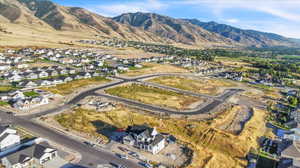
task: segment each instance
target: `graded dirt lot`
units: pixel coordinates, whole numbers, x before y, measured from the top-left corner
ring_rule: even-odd
[[[265,111],[254,109],[253,116],[245,125],[239,136],[227,133],[214,127],[211,121],[191,121],[184,119],[179,119],[163,118],[156,116],[151,116],[144,113],[138,113],[134,110],[119,105],[115,110],[100,113],[95,111],[80,109],[75,110],[75,112],[63,114],[56,116],[57,121],[67,128],[82,131],[90,130],[105,134],[107,132],[120,128],[126,129],[127,126],[136,124],[138,125],[143,124],[147,124],[152,127],[156,127],[159,132],[168,133],[173,135],[183,144],[185,144],[195,151],[193,161],[189,168],[213,168],[220,167],[240,168],[245,167],[247,162],[243,159],[251,147],[257,147],[257,138],[264,135],[265,125],[264,117],[265,115]]]
[[[41,88],[42,89],[51,92],[55,94],[66,95],[73,93],[77,89],[87,86],[92,85],[99,85],[110,82],[110,80],[102,77],[94,77],[96,78],[84,79],[76,80],[62,84],[59,84],[53,87],[49,87]]]
[[[149,82],[157,83],[159,84],[168,86],[184,90],[195,92],[202,94],[212,95],[214,96],[219,94],[223,92],[225,87],[232,87],[237,86],[232,82],[227,80],[217,79],[211,79],[207,78],[197,79],[182,77],[178,77],[168,76],[166,77],[160,77],[149,80]]]
[[[138,101],[146,104],[150,104],[164,107],[173,108],[180,110],[189,109],[189,105],[190,106],[197,102],[200,104],[202,103],[200,102],[204,102],[204,99],[194,97],[181,94],[174,92],[161,89],[143,85],[135,84],[128,84],[130,85],[125,85],[105,90],[105,92],[112,95],[129,99]]]
[[[127,72],[122,74],[121,76],[134,77],[147,74],[164,73],[186,73],[190,72],[186,69],[180,67],[172,66],[174,65],[165,64],[147,63],[143,63],[144,68],[133,70],[131,70]]]
[[[225,108],[225,112],[214,119],[214,127],[215,127],[226,132],[231,133],[235,135],[237,135],[242,131],[245,124],[252,116],[252,110],[245,106],[241,105],[229,105],[229,106],[226,110]]]

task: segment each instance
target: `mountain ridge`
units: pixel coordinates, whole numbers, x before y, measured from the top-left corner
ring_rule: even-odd
[[[125,13],[113,18],[115,21],[133,26],[142,28],[146,30],[155,23],[159,22],[160,25],[165,24],[169,24],[161,19],[153,19],[152,15],[153,16],[158,16],[162,18],[166,18],[176,23],[180,23],[191,28],[192,30],[194,26],[202,29],[201,31],[205,30],[211,33],[214,33],[218,35],[223,39],[226,39],[233,43],[238,43],[248,47],[258,47],[281,46],[292,46],[296,45],[294,41],[280,35],[273,33],[262,32],[254,30],[246,30],[238,28],[228,25],[224,24],[220,24],[213,21],[209,22],[202,22],[197,19],[177,19],[153,13],[147,13],[138,12],[134,13]],[[157,30],[152,30],[153,33],[165,31],[156,26]],[[148,19],[138,19],[142,17]],[[192,26],[186,23],[194,25]]]
[[[25,27],[29,30],[28,34],[33,33],[38,29],[47,30],[47,32],[57,34],[67,34],[68,39],[76,35],[76,39],[80,38],[80,34],[84,34],[83,38],[89,38],[93,39],[96,35],[106,38],[117,38],[125,40],[170,44],[188,46],[200,48],[229,47],[256,47],[295,46],[299,41],[295,39],[291,39],[272,33],[268,33],[251,30],[244,30],[231,26],[214,22],[202,22],[196,19],[179,19],[153,13],[144,13],[140,12],[134,13],[126,13],[112,18],[108,18],[79,7],[65,7],[48,0],[0,0],[0,23],[3,28],[14,30],[12,33],[24,35],[24,33],[16,32]],[[7,28],[5,25],[15,26],[20,28]],[[47,33],[42,35],[46,37]]]

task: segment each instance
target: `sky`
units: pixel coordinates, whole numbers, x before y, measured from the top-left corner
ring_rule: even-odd
[[[52,0],[57,3],[66,6],[71,6],[82,7],[104,16],[111,17],[130,12],[151,12],[169,16],[176,18],[193,18],[198,19],[201,21],[213,21],[234,26],[245,29],[252,29],[267,32],[277,33],[292,38],[300,38],[300,0]]]

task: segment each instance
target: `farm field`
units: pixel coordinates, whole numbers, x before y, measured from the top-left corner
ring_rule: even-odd
[[[93,77],[95,78],[85,79],[76,80],[62,84],[59,84],[53,87],[46,87],[41,89],[48,91],[49,91],[55,94],[66,95],[73,93],[75,90],[86,86],[93,85],[98,85],[110,82],[110,80],[102,77]]]
[[[238,136],[227,133],[214,127],[214,125],[207,121],[192,121],[184,119],[179,119],[163,118],[156,116],[142,114],[118,104],[115,110],[100,113],[92,110],[76,109],[72,112],[63,114],[56,115],[54,119],[64,127],[91,134],[101,134],[106,135],[106,133],[115,130],[119,128],[123,129],[130,125],[135,125],[146,124],[152,127],[156,127],[160,132],[172,134],[183,144],[185,144],[194,150],[194,158],[192,163],[188,168],[196,168],[203,167],[207,168],[220,167],[231,167],[240,168],[246,166],[246,161],[240,158],[244,158],[251,147],[257,147],[257,137],[264,135],[265,123],[263,118],[266,112],[254,109],[254,115],[245,125],[243,130]]]
[[[209,79],[205,78],[201,79],[196,79],[181,77],[176,77],[169,76],[165,77],[160,77],[148,80],[150,82],[156,83],[184,90],[186,90],[199,93],[201,94],[214,95],[214,96],[219,94],[223,92],[223,88],[236,86],[233,82],[225,80],[217,79]]]
[[[188,107],[197,102],[198,103],[204,102],[204,99],[202,99],[177,93],[176,92],[168,91],[157,88],[142,85],[136,84],[128,84],[130,85],[125,85],[105,90],[105,92],[112,95],[129,99],[138,101],[143,103],[155,105],[164,107],[173,108],[180,110],[188,109],[190,108]]]
[[[147,74],[164,73],[186,73],[190,72],[186,69],[179,67],[178,67],[171,65],[165,64],[147,63],[143,63],[144,68],[139,69],[131,70],[127,72],[122,74],[121,76],[134,77]]]

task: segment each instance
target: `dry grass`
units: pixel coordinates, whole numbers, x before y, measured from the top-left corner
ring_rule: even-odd
[[[147,58],[151,57],[166,56],[162,54],[152,53],[146,52],[140,49],[131,48],[129,47],[125,48],[121,48],[117,49],[112,47],[108,47],[109,50],[106,51],[107,54],[115,56],[121,58],[125,59],[140,58]]]
[[[92,33],[84,32],[79,33],[63,31],[56,31],[49,27],[35,26],[29,25],[25,25],[9,23],[5,23],[5,28],[9,31],[13,33],[11,34],[5,34],[1,35],[0,46],[18,46],[22,47],[30,46],[53,47],[68,47],[68,45],[64,45],[59,43],[60,42],[64,42],[77,41],[82,39],[94,37]]]
[[[218,127],[222,126],[227,123],[232,121],[232,119],[233,121],[236,113],[237,112],[241,109],[241,106],[237,105],[224,109],[226,110],[219,115],[213,120],[212,125],[214,127]]]
[[[163,64],[149,63],[144,63],[143,65],[147,68],[144,68],[136,70],[132,70],[127,72],[121,75],[124,76],[133,77],[147,74],[162,73],[185,73],[190,72],[186,69],[182,68],[167,64]]]
[[[276,99],[280,99],[282,96],[279,89],[275,88],[268,87],[260,85],[249,85],[246,92],[242,93],[242,95],[244,95],[254,99],[258,99],[265,100],[267,98]]]
[[[86,86],[93,85],[99,85],[110,82],[110,80],[102,77],[94,77],[96,78],[86,79],[76,80],[66,83],[63,84],[59,84],[53,87],[46,87],[41,89],[49,91],[55,94],[66,95],[73,93],[75,90]]]
[[[152,127],[156,127],[160,132],[169,133],[173,135],[183,143],[187,145],[195,151],[195,156],[192,163],[188,168],[214,168],[219,167],[240,168],[246,166],[246,161],[243,159],[251,147],[257,147],[257,138],[264,134],[265,123],[263,118],[265,113],[264,111],[256,110],[254,112],[254,117],[246,124],[243,132],[238,136],[226,133],[214,128],[208,123],[204,122],[190,121],[183,119],[168,119],[170,118],[163,119],[155,116],[151,116],[137,113],[132,110],[119,105],[115,110],[99,113],[95,111],[90,111],[81,109],[77,109],[74,113],[64,114],[60,116],[62,124],[67,126],[69,128],[73,127],[82,131],[91,130],[98,130],[103,127],[97,128],[87,123],[92,122],[98,122],[105,123],[106,127],[126,128],[127,126],[135,124],[147,124]],[[84,125],[81,125],[82,121]],[[89,125],[88,127],[84,126]]]
[[[196,102],[203,101],[202,99],[190,96],[183,95],[175,92],[163,90],[161,89],[147,86],[135,84],[131,84],[108,89],[107,88],[106,92],[112,95],[134,100],[144,103],[149,104],[166,107],[173,108],[181,110],[186,109],[192,104]]]
[[[190,91],[199,93],[204,94],[213,95],[217,95],[221,93],[223,91],[222,88],[228,87],[232,87],[236,86],[234,83],[226,80],[216,79],[208,79],[204,78],[200,80],[193,79],[189,78],[177,77],[160,77],[149,80],[151,82],[152,82],[168,86]]]
[[[61,126],[70,130],[76,131],[80,133],[86,134],[90,136],[97,137],[99,137],[108,142],[108,138],[97,132],[98,129],[103,129],[103,127],[101,128],[96,128],[96,126],[91,123],[96,120],[95,111],[94,113],[80,109],[75,109],[77,110],[73,113],[65,114],[61,114],[54,117],[54,118]]]

